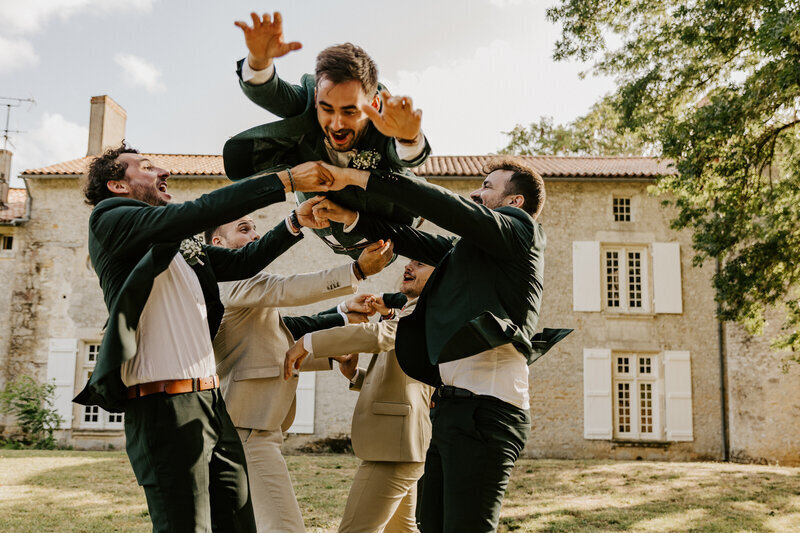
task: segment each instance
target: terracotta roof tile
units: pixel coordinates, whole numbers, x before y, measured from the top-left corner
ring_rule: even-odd
[[[8,209],[0,209],[0,221],[11,221],[11,220],[23,217],[25,213],[26,199],[27,197],[25,189],[17,188],[9,188],[8,201],[7,200]]]
[[[654,177],[675,172],[669,161],[646,157],[572,157],[550,156],[524,156],[543,177]],[[153,154],[142,154],[152,160],[154,164],[168,170],[175,176],[224,176],[222,157],[217,155]],[[414,171],[418,174],[434,177],[459,177],[480,176],[482,167],[494,156],[433,156],[424,164]],[[84,173],[93,156],[85,157],[37,169],[30,169],[23,172],[22,176],[47,175],[78,175]]]

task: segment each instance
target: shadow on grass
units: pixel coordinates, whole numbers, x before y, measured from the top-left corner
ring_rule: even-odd
[[[673,465],[669,463],[585,463],[559,464],[555,462],[523,465],[512,476],[499,531],[580,532],[587,531],[691,531],[695,532],[786,531],[769,524],[777,517],[797,513],[800,490],[800,478],[796,473],[761,470],[733,465]]]

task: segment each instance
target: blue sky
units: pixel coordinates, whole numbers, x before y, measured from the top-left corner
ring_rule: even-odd
[[[331,0],[257,2],[194,0],[0,0],[0,96],[36,99],[36,105],[25,104],[12,110],[11,129],[26,131],[12,136],[13,176],[24,170],[80,157],[86,154],[90,96],[108,94],[127,110],[127,141],[144,152],[219,154],[226,139],[246,128],[275,119],[242,96],[236,82],[234,63],[246,53],[241,31],[232,24],[236,20],[248,20],[249,11],[282,11],[286,38],[303,42],[303,49],[275,61],[280,76],[295,83],[303,73],[312,71],[317,51],[332,44],[350,41],[362,46],[377,62],[381,79],[393,93],[409,95],[423,112],[423,127],[436,155],[469,155],[493,153],[505,145],[504,131],[547,115],[562,123],[582,114],[602,95],[614,89],[612,80],[579,75],[588,65],[552,62],[552,51],[560,29],[544,19],[545,8],[553,2],[538,0],[407,0],[403,2]]]

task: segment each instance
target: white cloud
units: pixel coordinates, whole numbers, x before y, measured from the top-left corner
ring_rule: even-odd
[[[472,58],[461,58],[446,64],[431,66],[421,71],[400,71],[386,81],[392,93],[412,96],[415,107],[423,110],[423,129],[431,142],[435,155],[468,155],[495,152],[507,144],[507,137],[501,133],[510,130],[517,124],[529,124],[543,115],[553,116],[557,122],[566,122],[585,112],[600,96],[614,88],[611,80],[594,78],[579,80],[580,65],[568,63],[553,63],[549,53],[551,45],[545,42],[514,45],[504,40],[496,40],[488,46],[477,49]]]
[[[115,56],[115,62],[123,68],[123,73],[126,79],[135,85],[143,86],[148,92],[153,93],[163,91],[167,88],[160,80],[162,71],[142,58],[129,54],[124,54],[120,53]]]
[[[107,11],[114,11],[120,9],[131,9],[142,12],[150,11],[155,0],[30,0],[26,1],[18,0],[0,0],[0,12],[2,16],[0,20],[0,31],[10,34],[30,33],[41,30],[50,18],[58,17],[64,20],[77,13],[84,10]]]
[[[36,65],[39,59],[30,42],[22,39],[17,39],[13,40],[7,39],[0,35],[0,73],[10,71],[19,68]]]
[[[71,122],[58,113],[50,113],[44,112],[37,128],[15,136],[14,145],[8,147],[13,153],[11,174],[14,178],[21,172],[27,169],[37,168],[78,158],[85,156],[88,144],[88,128]],[[22,181],[12,179],[12,186],[22,186]]]

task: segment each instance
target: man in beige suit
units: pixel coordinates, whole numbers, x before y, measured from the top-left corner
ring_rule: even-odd
[[[285,351],[295,342],[292,333],[299,336],[318,327],[331,327],[365,319],[350,312],[365,311],[363,296],[354,297],[339,305],[338,310],[344,317],[335,312],[319,319],[311,316],[299,326],[288,328],[290,317],[282,317],[276,307],[305,305],[330,298],[354,293],[357,288],[357,274],[371,275],[380,271],[392,257],[391,244],[380,243],[365,250],[358,261],[360,270],[351,264],[313,273],[282,276],[262,272],[250,279],[219,284],[220,298],[225,308],[221,325],[213,343],[223,396],[232,420],[242,441],[248,466],[250,486],[258,532],[301,532],[306,531],[284,459],[280,451],[284,431],[291,427],[295,414],[295,396],[298,380],[296,375],[287,381],[280,378]],[[205,236],[208,243],[229,248],[239,248],[260,237],[250,216],[238,220],[209,231]],[[332,367],[328,358],[311,360],[301,370],[328,370]]]
[[[340,527],[339,532],[417,532],[415,516],[416,483],[423,473],[425,456],[431,435],[429,408],[432,387],[410,378],[401,370],[395,355],[395,336],[399,318],[411,313],[421,292],[434,268],[413,259],[405,267],[400,291],[410,299],[398,316],[375,323],[355,324],[306,334],[287,353],[283,377],[290,378],[293,367],[307,359],[319,360],[356,352],[374,353],[366,369],[345,363],[339,367],[351,383],[350,389],[360,391],[352,421],[351,436],[354,453],[362,460],[351,488]],[[383,315],[387,312],[380,299],[374,305]]]

